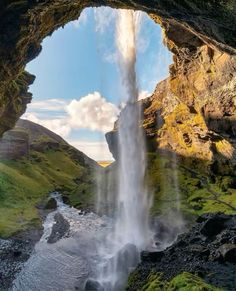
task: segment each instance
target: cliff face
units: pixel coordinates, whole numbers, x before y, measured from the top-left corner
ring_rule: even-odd
[[[160,149],[166,149],[174,151],[180,156],[204,161],[209,170],[212,165],[216,166],[219,164],[228,166],[232,172],[235,170],[236,158],[235,152],[236,136],[236,69],[236,58],[227,54],[211,48],[205,44],[200,45],[194,52],[189,52],[183,56],[183,48],[180,49],[175,47],[171,40],[166,38],[168,47],[174,52],[178,52],[174,55],[174,62],[170,69],[170,77],[158,85],[152,97],[146,103],[146,107],[144,111],[144,126],[151,141],[156,143]]]
[[[210,76],[215,74],[214,62],[217,61],[219,68],[234,63],[230,57],[236,53],[236,13],[236,0],[227,1],[223,0],[219,1],[207,0],[203,1],[195,0],[186,0],[182,1],[172,0],[132,1],[88,0],[84,1],[74,0],[69,2],[64,0],[42,1],[11,1],[5,0],[1,2],[0,17],[0,102],[1,106],[0,115],[0,134],[13,127],[16,121],[25,110],[27,104],[31,98],[31,94],[27,92],[29,84],[33,83],[34,77],[24,71],[25,65],[39,54],[41,50],[40,44],[45,37],[61,26],[72,20],[77,19],[83,8],[105,5],[115,8],[128,8],[145,11],[164,28],[168,45],[175,55],[175,65],[172,69],[173,82],[171,86],[174,94],[180,97],[184,94],[182,90],[184,83],[179,84],[180,79],[187,82],[189,86],[192,78],[197,82],[197,77],[192,71],[193,76],[187,79],[185,74],[194,63],[193,58],[202,70],[200,80],[204,80],[206,71],[211,70],[207,76],[207,80],[212,80]],[[221,90],[222,85],[216,82],[212,88]],[[196,90],[204,91],[204,86]],[[229,81],[230,75],[224,77]],[[184,96],[190,101],[191,97]]]
[[[236,56],[231,52],[224,50],[219,46],[215,46],[199,34],[194,34],[183,25],[172,19],[166,20],[151,13],[152,18],[163,27],[165,43],[174,54],[173,63],[170,67],[170,76],[158,84],[154,93],[149,99],[142,101],[143,113],[143,124],[147,138],[147,160],[148,164],[147,173],[147,182],[150,190],[154,195],[153,213],[158,214],[167,213],[179,207],[176,202],[176,191],[179,190],[180,200],[180,207],[183,213],[198,215],[207,212],[214,212],[218,211],[234,213],[236,208],[235,191],[236,150],[235,152],[236,136],[235,132],[236,106],[235,102],[236,94]],[[117,134],[115,130],[107,134],[107,140],[115,158],[117,158]],[[177,190],[172,173],[176,175],[179,185]]]
[[[227,165],[228,169],[233,172],[235,170],[236,158],[235,152],[236,134],[236,57],[228,51],[224,51],[214,46],[207,40],[198,35],[191,34],[186,28],[179,24],[173,25],[159,17],[152,15],[153,19],[162,26],[164,33],[164,40],[167,46],[174,55],[173,59],[173,63],[170,67],[170,77],[157,85],[156,89],[152,97],[146,103],[144,114],[144,126],[151,141],[156,143],[160,149],[170,150],[175,152],[180,156],[197,160],[204,161],[204,165],[209,170],[213,164],[215,169],[221,165]]]

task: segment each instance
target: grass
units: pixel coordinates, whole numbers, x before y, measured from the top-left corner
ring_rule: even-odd
[[[80,179],[86,174],[88,182],[91,178],[91,173],[88,173],[88,170],[81,166],[75,161],[65,151],[55,151],[49,150],[43,153],[37,152],[32,152],[29,159],[25,158],[17,161],[2,161],[0,164],[1,175],[0,180],[0,237],[8,237],[28,228],[31,227],[39,226],[41,222],[36,206],[43,203],[48,198],[48,193],[56,189],[66,190],[69,198],[71,197],[73,204],[83,207],[84,204],[87,203],[88,191],[90,191],[90,199],[93,194],[88,186],[84,182],[84,189],[80,190],[81,185],[76,184],[76,180]],[[80,192],[83,192],[83,196],[79,196]],[[91,181],[89,185],[93,183]]]

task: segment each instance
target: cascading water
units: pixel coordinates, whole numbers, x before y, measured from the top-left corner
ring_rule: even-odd
[[[117,17],[116,40],[119,56],[119,66],[126,99],[121,100],[126,104],[119,117],[118,127],[119,145],[118,172],[119,183],[116,204],[116,212],[114,228],[109,236],[105,240],[100,250],[100,255],[103,261],[99,266],[99,275],[97,279],[104,290],[109,291],[123,289],[131,269],[135,267],[139,260],[139,254],[141,250],[147,247],[150,243],[151,234],[148,223],[148,216],[150,205],[150,200],[145,189],[144,177],[146,168],[144,135],[141,123],[141,107],[138,103],[138,90],[136,72],[135,68],[136,62],[136,38],[139,27],[140,18],[140,14],[136,12],[127,10],[119,10]]]
[[[117,27],[117,45],[120,58],[120,70],[124,86],[126,90],[127,96],[126,106],[120,114],[118,125],[119,143],[119,183],[117,207],[118,211],[116,222],[115,232],[116,240],[121,242],[121,244],[131,243],[135,245],[140,249],[146,246],[149,231],[148,222],[148,214],[150,205],[144,184],[144,178],[146,166],[145,155],[145,146],[143,130],[141,124],[141,109],[138,103],[138,91],[135,67],[136,61],[136,39],[139,23],[140,14],[132,11],[120,10],[118,14]]]

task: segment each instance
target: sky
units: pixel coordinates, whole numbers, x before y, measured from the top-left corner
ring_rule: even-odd
[[[87,8],[81,14],[78,20],[68,23],[64,28],[60,28],[42,42],[42,51],[39,56],[27,65],[26,70],[35,75],[37,80],[29,87],[33,95],[33,99],[26,112],[22,118],[38,123],[61,135],[66,141],[97,161],[112,160],[105,138],[105,133],[112,130],[120,110],[124,93],[118,65],[118,56],[115,37],[116,23],[116,10],[105,7],[100,8]],[[168,68],[172,61],[172,55],[163,44],[161,28],[150,19],[146,14],[142,12],[139,32],[137,38],[137,60],[136,67],[140,98],[145,98],[153,92],[157,83],[168,76]]]

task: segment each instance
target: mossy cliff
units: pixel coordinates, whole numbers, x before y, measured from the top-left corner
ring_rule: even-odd
[[[174,65],[172,69],[172,77],[171,89],[174,96],[188,98],[181,88],[186,85],[183,81],[187,82],[189,86],[197,86],[195,82],[190,82],[194,78],[197,82],[197,77],[192,70],[193,78],[187,73],[195,60],[201,66],[201,71],[196,69],[199,80],[206,80],[213,91],[210,97],[209,102],[216,99],[214,92],[219,91],[225,83],[216,81],[212,86],[211,83],[217,70],[230,65],[234,67],[232,57],[236,52],[236,19],[235,15],[236,0],[227,1],[223,0],[219,1],[209,0],[205,1],[193,0],[180,1],[176,0],[129,1],[119,0],[114,1],[106,0],[90,0],[82,1],[76,0],[68,1],[64,0],[42,1],[17,0],[13,1],[3,0],[0,5],[0,36],[1,40],[0,47],[0,102],[1,106],[0,117],[0,134],[13,127],[16,121],[25,110],[31,96],[27,91],[28,85],[32,83],[34,77],[24,71],[25,65],[40,53],[42,40],[58,28],[73,20],[77,19],[84,8],[105,5],[115,8],[128,8],[145,11],[157,22],[161,24],[165,32],[167,44],[174,54]],[[228,80],[232,77],[230,72],[223,76]],[[173,76],[182,76],[181,83],[179,78]],[[198,91],[204,90],[204,85]]]
[[[16,234],[17,232],[41,225],[41,220],[39,214],[39,210],[47,201],[49,192],[56,190],[62,192],[64,198],[69,204],[79,208],[90,208],[93,204],[95,182],[93,179],[93,172],[98,166],[97,164],[82,153],[65,142],[62,138],[45,128],[29,121],[23,120],[19,120],[15,128],[5,134],[0,142],[0,154],[1,158],[0,165],[1,172],[0,183],[0,237],[7,237]]]

